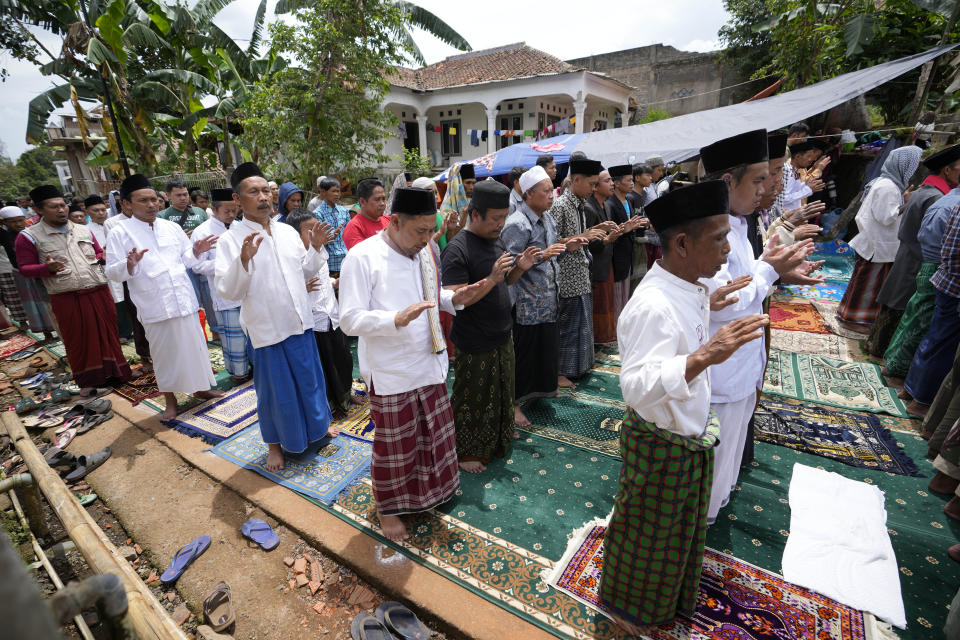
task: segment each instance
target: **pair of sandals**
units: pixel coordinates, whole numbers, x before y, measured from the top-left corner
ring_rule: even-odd
[[[50,467],[59,472],[66,483],[74,483],[85,477],[89,473],[104,463],[112,455],[112,449],[108,447],[91,454],[75,455],[66,451],[59,447],[53,446],[44,454],[44,458]]]
[[[204,535],[196,538],[186,545],[180,548],[174,555],[170,564],[160,577],[161,582],[168,584],[176,582],[183,574],[189,566],[209,548],[211,541],[210,536]],[[250,519],[242,525],[241,530],[243,536],[253,541],[265,550],[271,550],[279,545],[279,538],[268,523],[260,519]]]
[[[363,612],[355,617],[351,625],[351,637],[355,640],[426,640],[431,637],[431,633],[409,608],[398,602],[388,601],[378,606],[375,612],[375,617]]]

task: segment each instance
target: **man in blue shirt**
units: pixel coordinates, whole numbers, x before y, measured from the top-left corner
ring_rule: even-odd
[[[328,265],[331,277],[335,278],[339,276],[341,264],[347,253],[347,249],[342,236],[342,230],[350,219],[349,211],[344,207],[337,204],[341,196],[341,189],[339,181],[333,178],[324,178],[319,185],[319,190],[322,197],[322,202],[313,213],[321,221],[329,225],[336,232],[336,237],[326,248],[328,255]]]

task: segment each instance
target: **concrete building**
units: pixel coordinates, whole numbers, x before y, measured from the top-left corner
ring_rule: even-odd
[[[397,158],[384,168],[399,169],[404,149],[418,149],[437,167],[447,167],[454,163],[479,157],[515,143],[534,140],[538,132],[551,125],[575,117],[575,122],[568,124],[570,134],[626,124],[630,95],[635,89],[625,82],[599,72],[585,70],[521,43],[456,55],[418,70],[400,69],[384,101],[384,106],[395,114],[401,124],[396,135],[387,140],[384,153]]]
[[[58,175],[65,190],[79,196],[105,192],[100,185],[106,176],[101,168],[88,166],[85,159],[93,148],[84,143],[76,115],[63,113],[55,116],[46,126],[47,138],[46,144],[55,150],[59,159],[65,161],[67,166],[65,172],[58,168]],[[87,138],[93,146],[105,139],[102,128],[102,117],[98,107],[87,112],[86,116],[87,130]]]
[[[739,78],[719,62],[719,52],[698,53],[681,51],[669,45],[656,44],[648,46],[578,58],[566,61],[572,66],[606,74],[635,88],[630,95],[632,117],[631,124],[643,118],[650,108],[664,110],[676,116],[731,104],[731,90],[726,87],[739,83]],[[763,83],[757,83],[756,92],[763,88]]]

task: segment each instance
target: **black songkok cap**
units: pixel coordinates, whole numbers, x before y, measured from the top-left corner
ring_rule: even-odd
[[[818,144],[816,140],[808,139],[791,145],[790,148],[791,155],[797,155],[815,149],[822,149],[822,147]]]
[[[233,202],[233,190],[225,188],[215,188],[211,190],[211,202]]]
[[[459,175],[462,180],[472,179],[476,179],[475,174],[475,169],[473,163],[465,163],[460,166],[459,171]]]
[[[236,167],[230,178],[230,182],[233,190],[236,190],[240,183],[245,179],[254,176],[264,177],[264,176],[259,167],[254,162],[245,162]]]
[[[134,174],[124,179],[120,186],[121,199],[129,200],[133,192],[142,189],[154,189],[152,184],[143,174]]]
[[[82,211],[81,206],[75,203],[71,203],[69,206],[68,212],[71,213],[77,211]]]
[[[960,158],[960,144],[947,148],[927,158],[923,163],[932,173],[937,174],[945,167],[954,163]]]
[[[579,175],[592,176],[597,175],[603,170],[603,166],[599,161],[586,159],[580,160],[571,160],[569,163],[569,175]]]
[[[84,201],[84,207],[88,207],[96,205],[105,204],[101,196],[94,194],[87,197]]]
[[[632,175],[632,165],[627,164],[625,165],[617,165],[609,168],[608,172],[611,178],[615,180],[628,175]]]
[[[787,134],[775,133],[768,136],[768,155],[770,160],[784,157],[786,149]]]
[[[510,189],[504,185],[494,180],[484,180],[477,183],[474,189],[472,196],[471,203],[474,208],[487,210],[490,209],[509,209]]]
[[[30,197],[35,206],[40,206],[44,200],[55,198],[62,198],[63,195],[58,188],[52,185],[42,185],[30,191]]]
[[[758,129],[720,140],[700,149],[701,161],[707,174],[709,174],[739,166],[765,162],[769,160],[767,133],[765,129]]]
[[[436,215],[436,198],[433,191],[434,190],[410,187],[399,187],[394,190],[394,198],[391,210],[391,213],[397,214],[416,215]]]
[[[671,191],[661,196],[645,207],[644,212],[650,220],[655,230],[659,233],[671,227],[688,222],[713,216],[729,214],[729,187],[725,180],[708,180],[689,186]]]

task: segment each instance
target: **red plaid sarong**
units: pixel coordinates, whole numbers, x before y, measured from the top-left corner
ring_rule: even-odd
[[[376,427],[373,445],[371,472],[373,491],[378,510],[385,515],[399,515],[427,510],[450,499],[459,486],[459,476],[453,415],[445,384],[437,384],[394,395],[377,395],[372,384],[369,392],[371,417]]]

